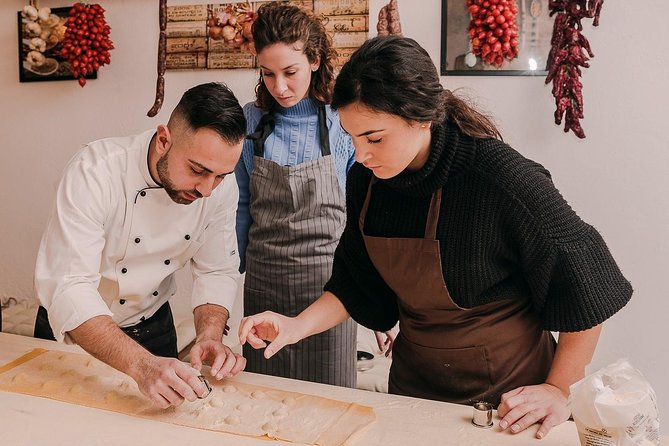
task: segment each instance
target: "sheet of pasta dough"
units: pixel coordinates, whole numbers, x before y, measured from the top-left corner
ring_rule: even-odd
[[[206,398],[192,402],[185,401],[182,405],[165,410],[157,408],[150,400],[142,395],[131,378],[88,355],[36,349],[0,368],[0,390],[26,394],[72,403],[185,426],[249,436],[267,437],[297,443],[320,445],[333,445],[352,444],[355,435],[375,420],[373,409],[369,407],[303,394],[241,383],[232,379],[210,383],[214,391]]]

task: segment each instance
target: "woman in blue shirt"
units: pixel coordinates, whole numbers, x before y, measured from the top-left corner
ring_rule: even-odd
[[[334,251],[345,224],[345,183],[348,170],[354,162],[354,150],[350,137],[341,129],[338,115],[329,107],[334,81],[333,62],[336,54],[322,24],[309,12],[294,5],[271,2],[260,7],[252,31],[260,69],[260,77],[256,90],[256,101],[244,107],[249,137],[245,144],[236,172],[240,195],[237,217],[237,231],[242,270],[246,270],[244,289],[244,314],[249,315],[268,310],[296,316],[319,297],[331,273]],[[355,387],[356,324],[350,319],[330,330],[291,346],[266,361],[261,352],[245,346],[244,355],[247,359],[247,371],[350,387]]]

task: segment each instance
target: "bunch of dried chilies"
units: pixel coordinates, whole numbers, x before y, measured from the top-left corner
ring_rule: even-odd
[[[581,76],[581,67],[585,68],[589,67],[588,60],[594,56],[587,39],[582,33],[583,28],[581,20],[585,18],[593,18],[593,26],[598,26],[600,13],[604,0],[549,0],[550,16],[556,15],[548,60],[546,83],[553,82],[552,92],[556,102],[555,123],[560,125],[564,116],[564,132],[571,131],[580,138],[585,138],[585,134],[578,120],[584,118]]]

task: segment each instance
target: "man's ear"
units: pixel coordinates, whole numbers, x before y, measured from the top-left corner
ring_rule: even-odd
[[[172,144],[172,136],[169,129],[166,125],[161,124],[157,127],[155,148],[157,153],[162,156],[168,151]]]

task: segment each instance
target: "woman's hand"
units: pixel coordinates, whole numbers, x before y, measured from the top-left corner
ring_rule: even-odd
[[[255,349],[265,348],[264,356],[267,360],[283,347],[297,342],[309,336],[325,331],[346,320],[349,316],[343,305],[336,296],[329,292],[325,292],[322,296],[295,317],[289,317],[268,311],[243,318],[240,323],[239,336],[241,345],[247,342]],[[269,345],[264,341],[270,341]]]
[[[392,329],[384,332],[374,331],[375,336],[379,350],[388,358],[391,354],[394,341],[397,336],[399,332],[399,328],[396,324]]]
[[[242,346],[247,342],[255,349],[265,348],[264,357],[268,359],[285,346],[299,341],[302,337],[298,335],[299,322],[294,318],[285,316],[269,311],[242,318],[238,335]],[[270,341],[269,345],[264,341]]]
[[[537,422],[542,423],[536,434],[536,438],[544,438],[552,428],[560,424],[569,418],[570,412],[567,407],[567,397],[570,386],[585,376],[585,367],[591,360],[602,328],[601,324],[587,330],[576,332],[560,332],[552,366],[545,383],[538,385],[520,387],[502,395],[498,413],[503,418],[500,422],[500,426],[503,430],[508,428],[514,433],[520,432]]]
[[[513,433],[521,432],[535,423],[541,423],[535,437],[540,439],[545,437],[552,428],[567,420],[571,414],[567,406],[567,398],[560,389],[550,384],[545,383],[538,385],[521,387],[505,393],[501,397],[501,402],[497,410],[498,414],[502,419],[499,424],[501,429],[505,430],[508,428]]]

